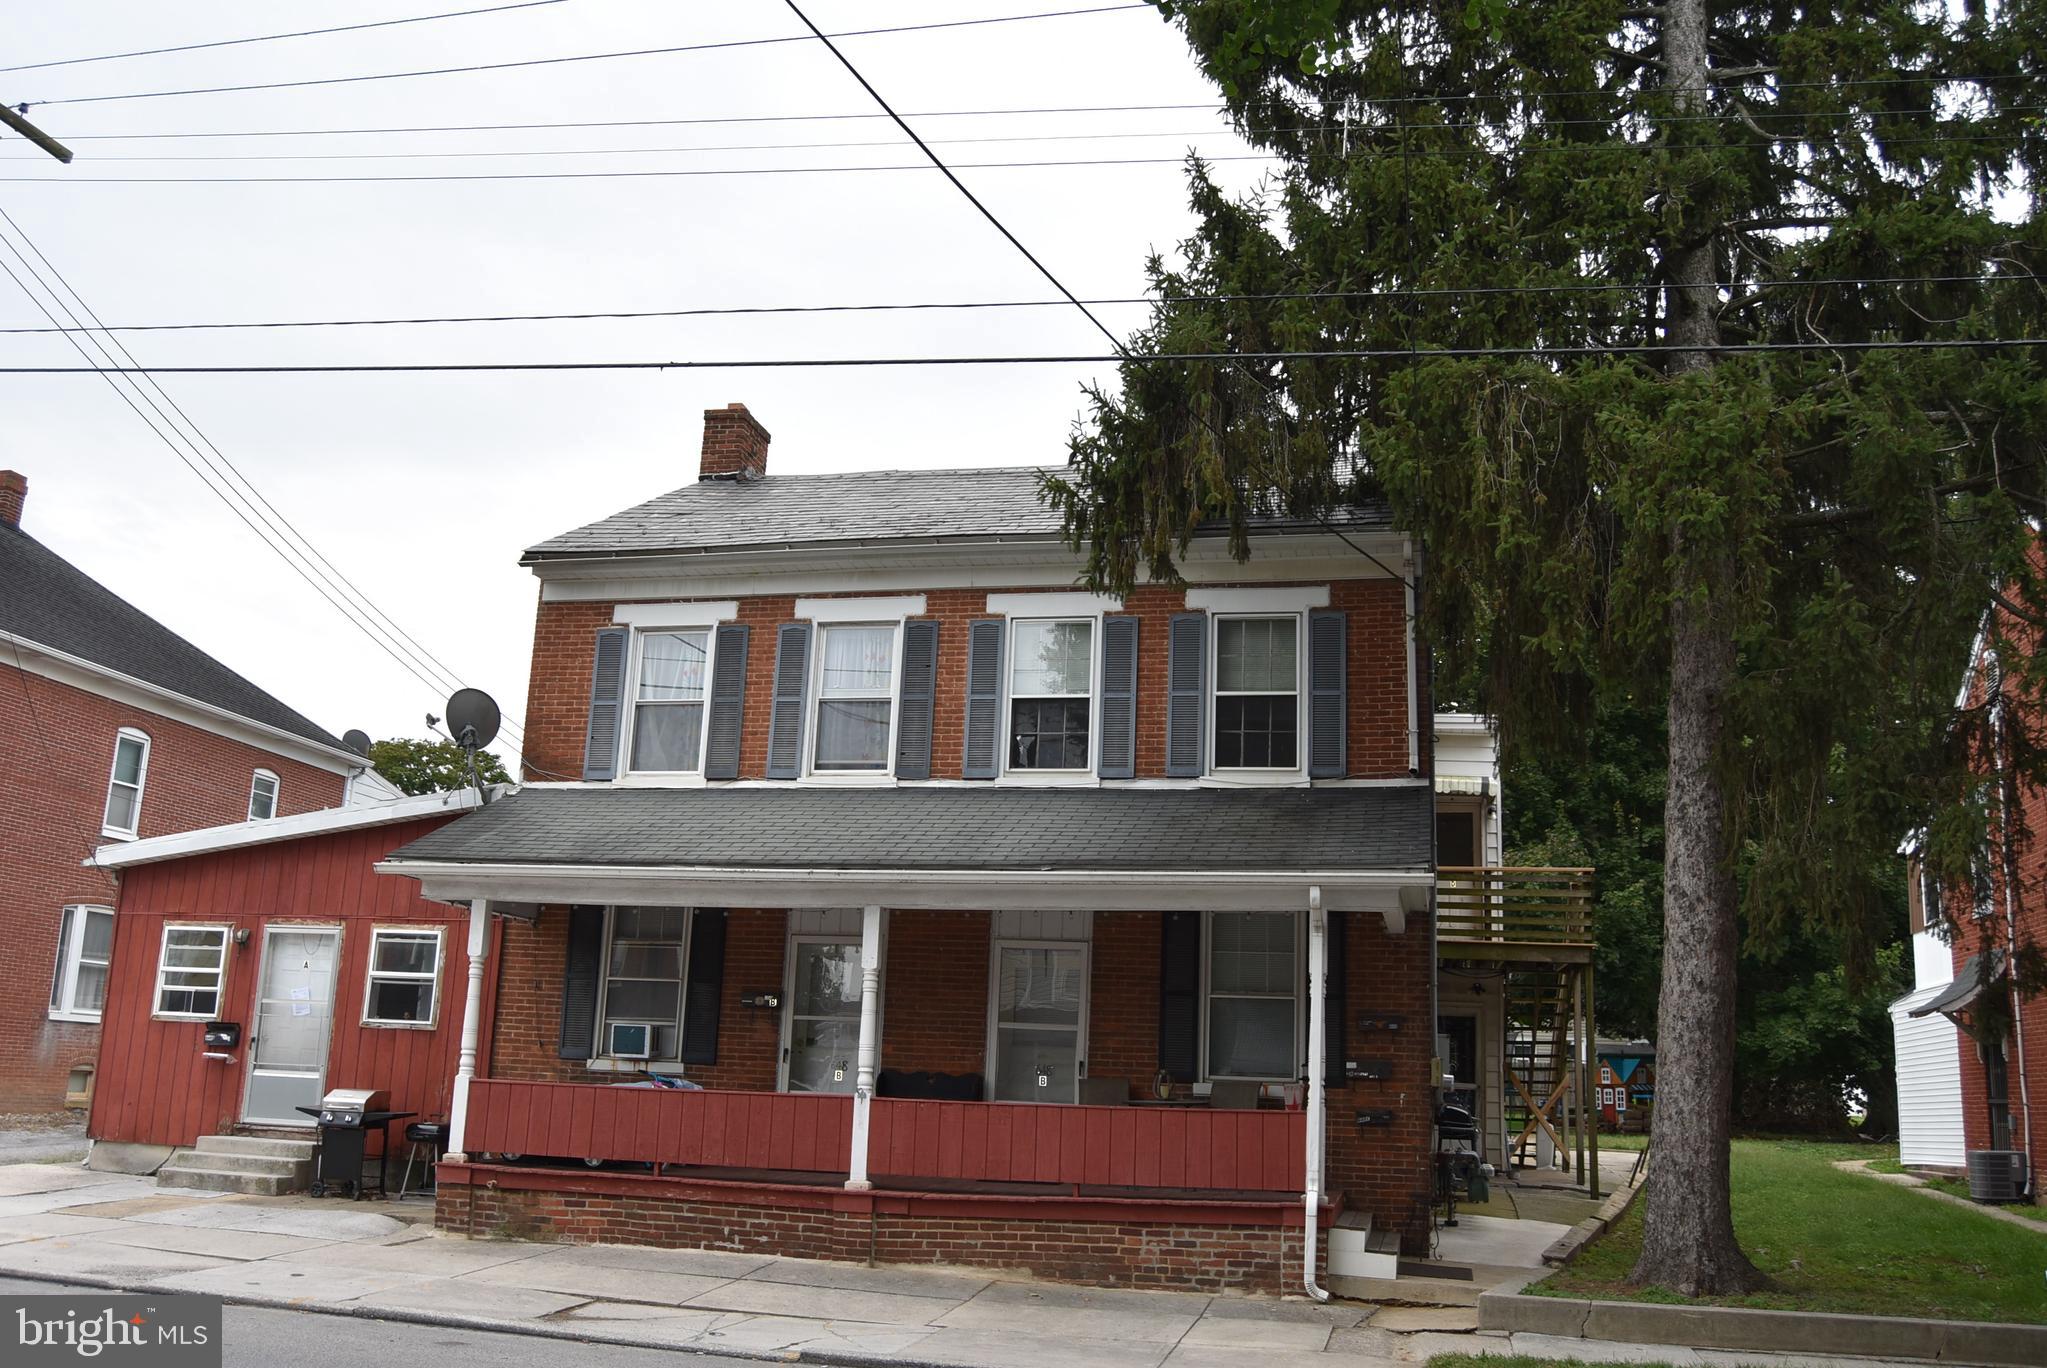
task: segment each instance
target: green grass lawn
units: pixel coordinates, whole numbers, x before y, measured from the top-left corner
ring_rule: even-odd
[[[2047,1324],[2047,1231],[2035,1232],[1830,1166],[1836,1158],[1895,1158],[1895,1147],[1768,1140],[1737,1140],[1733,1151],[1733,1215],[1738,1240],[1775,1286],[1749,1297],[1710,1299],[1719,1304],[1785,1309]],[[1665,1288],[1630,1288],[1625,1280],[1640,1250],[1643,1203],[1639,1199],[1620,1223],[1556,1274],[1528,1290],[1536,1294],[1672,1302],[1686,1300]]]
[[[1940,1175],[1920,1174],[1921,1180],[1927,1187],[1966,1200],[1971,1200],[1967,1181]],[[2030,1204],[2004,1204],[1997,1209],[2036,1223],[2047,1225],[2047,1208]],[[1896,1174],[1909,1172],[1900,1162],[1893,1158],[1874,1161],[1868,1166],[1872,1171]]]

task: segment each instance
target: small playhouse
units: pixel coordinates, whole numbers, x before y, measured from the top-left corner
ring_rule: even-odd
[[[1655,1093],[1655,1046],[1646,1040],[1627,1041],[1597,1040],[1596,1045],[1597,1067],[1596,1080],[1598,1111],[1601,1126],[1615,1130],[1646,1129]]]

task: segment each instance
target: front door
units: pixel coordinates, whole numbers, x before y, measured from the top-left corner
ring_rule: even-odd
[[[992,1099],[999,1101],[1075,1103],[1078,1099],[1079,1078],[1084,1070],[1086,1020],[1087,946],[1083,943],[1035,943],[999,942],[994,951],[990,1045],[994,1057]]]
[[[339,955],[340,929],[323,927],[271,926],[265,930],[255,1017],[248,1048],[249,1070],[242,1120],[264,1124],[313,1125],[313,1119],[295,1109],[302,1106],[317,1106],[323,1096]]]
[[[856,941],[796,938],[791,942],[790,981],[784,1022],[783,1085],[787,1091],[852,1093],[855,1081],[861,1005],[860,944]]]

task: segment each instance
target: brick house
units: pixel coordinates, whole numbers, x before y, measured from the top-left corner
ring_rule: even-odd
[[[532,548],[523,559],[540,581],[521,789],[398,849],[377,866],[471,909],[464,1043],[436,1215],[449,1228],[877,1260],[998,1265],[1111,1284],[1281,1289],[1343,1273],[1381,1273],[1428,1241],[1434,1100],[1434,807],[1426,687],[1411,626],[1415,548],[1379,508],[1350,509],[1331,523],[1262,522],[1241,565],[1217,533],[1194,537],[1181,586],[1144,585],[1122,599],[1084,593],[1034,468],[771,475],[766,429],[735,404],[707,412],[699,478],[683,488]]]
[[[17,990],[0,997],[0,1111],[31,1112],[86,1105],[92,1090],[114,933],[115,879],[87,862],[97,846],[225,823],[257,820],[340,805],[367,762],[325,731],[100,586],[21,529],[28,482],[18,472],[0,471],[0,754],[0,850],[7,852],[7,877],[0,887],[0,972]]]

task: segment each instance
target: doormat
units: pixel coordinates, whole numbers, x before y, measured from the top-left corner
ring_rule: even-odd
[[[1399,1276],[1430,1278],[1459,1281],[1473,1281],[1474,1274],[1471,1268],[1448,1265],[1419,1263],[1402,1260],[1397,1263],[1396,1269]]]

